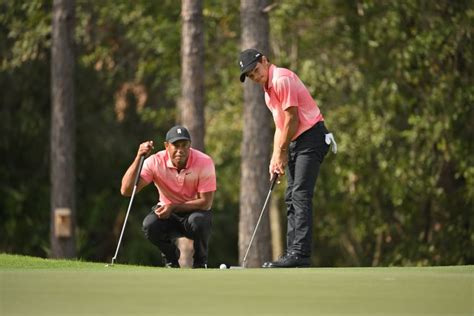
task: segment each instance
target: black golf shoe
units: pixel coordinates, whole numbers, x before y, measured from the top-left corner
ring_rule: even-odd
[[[283,260],[283,258],[284,258],[288,255],[286,252],[278,258],[277,261],[271,262],[273,261],[264,262],[262,266],[262,268],[268,268],[269,266],[270,265],[274,263],[275,262]]]
[[[291,253],[287,253],[282,256],[277,260],[273,262],[265,262],[262,266],[262,268],[291,268],[306,267],[310,267],[311,263],[310,257],[302,256],[294,252],[289,252]]]
[[[164,264],[165,267],[168,268],[180,268],[179,259],[180,255],[180,251],[177,247],[175,250],[175,254],[173,256],[169,255],[167,256],[163,253],[162,252],[162,257]]]
[[[173,262],[166,262],[165,265],[166,268],[180,268],[179,262],[177,261]]]

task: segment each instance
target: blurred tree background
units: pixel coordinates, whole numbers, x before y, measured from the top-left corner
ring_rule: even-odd
[[[338,155],[329,154],[322,168],[316,189],[313,262],[319,266],[368,266],[473,264],[474,178],[474,131],[473,36],[474,4],[469,0],[447,1],[408,0],[391,2],[368,0],[281,0],[269,10],[271,61],[298,73],[320,105],[329,129],[335,134],[339,147]],[[176,122],[180,85],[180,1],[76,0],[76,177],[77,255],[84,260],[107,261],[113,254],[129,200],[119,194],[121,177],[132,160],[141,141],[153,139],[161,150],[165,132]],[[0,252],[49,256],[50,180],[49,176],[51,92],[50,86],[52,2],[45,0],[15,1],[0,0]],[[240,156],[242,133],[243,88],[239,82],[237,60],[240,49],[240,24],[239,1],[205,0],[203,9],[205,40],[205,92],[206,150],[215,160],[218,178],[218,190],[215,197],[213,234],[210,247],[210,266],[237,262]],[[120,262],[155,264],[161,259],[156,250],[141,234],[141,221],[156,200],[156,190],[150,186],[135,199],[119,257]],[[281,196],[284,184],[275,191]]]

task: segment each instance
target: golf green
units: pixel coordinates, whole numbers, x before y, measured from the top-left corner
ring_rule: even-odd
[[[355,315],[474,315],[473,293],[474,266],[379,268],[325,268],[268,270],[264,269],[220,270],[216,269],[199,270],[185,269],[171,269],[118,265],[106,268],[103,264],[74,261],[48,260],[0,254],[0,315]]]

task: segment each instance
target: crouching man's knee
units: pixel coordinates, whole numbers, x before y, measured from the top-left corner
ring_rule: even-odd
[[[142,230],[146,238],[150,240],[163,237],[164,232],[166,231],[165,227],[165,223],[157,217],[155,213],[152,212],[144,218],[142,225]]]
[[[211,212],[209,211],[198,211],[200,212],[195,212],[190,215],[188,219],[188,221],[190,228],[193,233],[193,234],[200,235],[205,237],[209,235],[210,235],[211,228],[212,224],[212,219]]]

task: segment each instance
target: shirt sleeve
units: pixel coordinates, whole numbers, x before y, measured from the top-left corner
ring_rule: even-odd
[[[216,191],[216,176],[215,169],[213,161],[210,158],[205,165],[201,170],[199,178],[198,191],[198,192],[202,193],[207,192],[212,192]]]
[[[140,175],[141,178],[148,184],[153,181],[153,165],[154,161],[153,156],[149,156],[144,162]]]
[[[298,84],[295,79],[287,76],[283,76],[277,80],[275,86],[275,91],[281,104],[282,110],[285,110],[293,106],[298,106]]]

